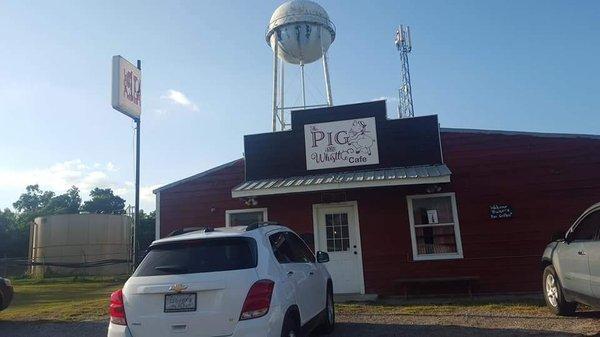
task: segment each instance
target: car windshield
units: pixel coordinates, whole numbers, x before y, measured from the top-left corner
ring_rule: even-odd
[[[217,238],[175,242],[160,244],[152,247],[135,272],[133,276],[148,276],[182,274],[213,272],[254,268],[257,264],[257,253],[256,242],[253,238],[237,237],[235,238]]]

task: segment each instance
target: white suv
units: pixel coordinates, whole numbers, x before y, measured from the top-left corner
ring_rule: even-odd
[[[322,263],[329,261],[327,253],[317,252],[316,257],[300,237],[286,227],[271,223],[261,223],[245,227],[238,227],[207,229],[169,237],[153,242],[148,253],[122,290],[118,290],[111,295],[109,337],[221,336],[246,337],[292,337],[306,334],[316,328],[325,334],[333,331],[335,320],[332,279]]]

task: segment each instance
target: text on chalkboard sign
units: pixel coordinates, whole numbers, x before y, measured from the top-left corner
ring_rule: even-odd
[[[495,204],[490,206],[490,218],[493,219],[499,219],[512,218],[514,213],[512,208],[510,205],[496,204]]]

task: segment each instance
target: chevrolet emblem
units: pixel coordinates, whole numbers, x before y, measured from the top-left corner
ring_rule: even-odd
[[[187,289],[188,287],[188,286],[181,284],[175,284],[171,286],[170,285],[169,291],[175,291],[173,292],[179,293]]]

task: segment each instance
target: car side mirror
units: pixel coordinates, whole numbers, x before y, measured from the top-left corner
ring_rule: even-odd
[[[319,250],[316,254],[316,258],[318,263],[326,263],[330,261],[330,259],[328,253],[320,251]]]

